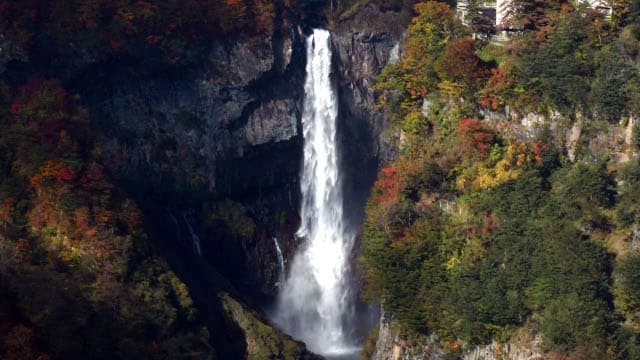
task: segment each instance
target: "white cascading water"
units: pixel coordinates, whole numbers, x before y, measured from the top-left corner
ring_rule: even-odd
[[[283,279],[285,272],[285,260],[283,254],[277,238],[274,235],[273,240],[275,246],[278,259],[279,269],[279,278]],[[278,281],[282,282],[281,280]]]
[[[301,211],[301,225],[296,235],[305,242],[293,259],[289,274],[279,294],[275,321],[289,333],[305,342],[310,350],[323,355],[338,355],[357,352],[357,348],[351,345],[342,323],[351,307],[345,279],[347,268],[347,258],[352,242],[352,236],[347,235],[343,220],[343,203],[338,166],[336,139],[337,98],[330,79],[331,63],[330,35],[328,31],[315,29],[307,41],[307,56],[304,109],[302,117],[304,144],[304,161],[301,179],[302,202]]]
[[[194,249],[199,256],[203,255],[202,254],[201,249],[201,241],[195,230],[193,229],[191,216],[187,216],[189,215],[183,213],[183,219],[191,236]],[[174,217],[174,222],[178,223],[176,222]]]

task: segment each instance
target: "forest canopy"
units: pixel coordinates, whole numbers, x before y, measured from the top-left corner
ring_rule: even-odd
[[[614,3],[614,15],[608,18],[593,9],[567,2],[512,2],[507,15],[513,30],[501,40],[473,32],[446,3],[429,1],[415,5],[415,17],[407,29],[401,61],[386,67],[376,85],[379,106],[389,112],[401,136],[400,155],[381,169],[366,209],[361,260],[366,272],[365,298],[378,303],[400,323],[405,336],[414,339],[434,333],[445,350],[455,355],[475,344],[515,342],[522,331],[542,335],[542,349],[550,354],[580,358],[640,359],[636,294],[637,236],[637,176],[640,163],[635,155],[627,162],[614,162],[610,153],[595,155],[585,139],[569,153],[562,138],[548,126],[552,120],[560,127],[583,126],[583,138],[613,124],[633,122],[637,111],[640,25],[630,3]],[[513,123],[529,114],[538,114],[547,120],[529,131]],[[631,154],[638,153],[637,142],[633,141],[624,148]]]

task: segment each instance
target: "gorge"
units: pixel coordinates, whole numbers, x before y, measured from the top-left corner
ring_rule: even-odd
[[[475,2],[465,2],[467,11],[454,11],[455,2],[379,0],[344,0],[42,1],[0,0],[0,358],[11,360],[76,359],[372,359],[376,360],[511,359],[640,359],[639,209],[640,9],[621,0],[606,15],[569,2],[515,2],[513,34],[490,36],[496,29]]]
[[[102,171],[112,184],[101,189],[115,189],[113,197],[125,199],[127,211],[112,208],[113,213],[129,216],[136,229],[120,224],[98,234],[123,234],[125,248],[105,253],[109,241],[84,240],[98,264],[118,264],[117,273],[101,273],[99,280],[116,286],[110,292],[89,293],[59,285],[51,297],[32,297],[43,288],[32,271],[44,271],[50,283],[69,282],[78,269],[85,271],[84,284],[95,284],[96,269],[111,269],[114,265],[87,268],[88,264],[72,265],[70,269],[48,268],[49,260],[33,268],[4,255],[15,250],[14,234],[29,238],[44,249],[51,249],[57,235],[81,242],[73,227],[47,220],[53,231],[44,235],[8,225],[2,229],[2,273],[17,271],[24,275],[0,278],[1,313],[16,314],[15,297],[30,299],[29,311],[0,325],[0,336],[37,325],[36,342],[57,345],[43,350],[54,358],[87,357],[105,359],[148,356],[149,336],[157,338],[156,354],[173,359],[183,345],[202,358],[236,359],[272,355],[279,357],[315,358],[306,348],[274,327],[260,309],[264,302],[275,299],[293,260],[299,242],[294,234],[300,226],[300,188],[303,159],[302,120],[308,27],[297,13],[277,4],[278,15],[271,30],[255,36],[213,37],[207,45],[190,43],[188,47],[203,50],[187,60],[173,64],[151,47],[128,44],[121,54],[111,48],[93,48],[80,33],[67,34],[76,40],[47,41],[37,37],[32,48],[20,50],[18,42],[1,42],[0,82],[17,88],[15,96],[3,93],[2,102],[18,103],[21,90],[25,97],[54,92],[65,98],[50,106],[64,116],[73,117],[57,107],[67,101],[90,117],[84,135],[71,138],[82,152],[53,151],[49,148],[36,160],[15,156],[12,148],[26,147],[39,155],[41,150],[7,136],[25,131],[15,120],[18,115],[1,118],[8,123],[2,139],[2,165],[8,175],[2,177],[1,201],[29,194],[32,188],[14,185],[26,183],[5,164],[28,164],[37,170],[45,161],[72,161],[79,175],[87,164],[99,163],[102,168],[91,167],[94,178]],[[333,167],[348,170],[340,185],[347,200],[345,213],[351,214],[344,224],[345,239],[352,239],[377,165],[376,134],[363,109],[374,104],[370,90],[356,83],[366,78],[351,73],[355,47],[364,47],[356,66],[366,68],[370,82],[395,42],[388,34],[371,42],[372,29],[363,28],[357,38],[347,30],[337,32],[333,59],[323,59],[334,75],[331,81],[344,90],[334,94],[334,106],[345,109],[334,115],[335,151],[341,149],[344,156],[334,159]],[[92,212],[121,202],[114,200],[88,206],[79,177],[70,179],[61,196],[76,201],[59,216],[73,216],[75,209],[89,208],[89,225],[100,226]],[[79,315],[76,322],[62,322],[56,317],[38,318],[38,314],[56,314],[61,306]],[[72,254],[79,245],[66,243],[56,253]],[[59,78],[72,96],[60,90],[60,86],[42,79]],[[11,215],[23,220],[29,205]],[[73,333],[87,335],[82,343],[70,339]],[[24,121],[45,121],[25,113]],[[85,322],[89,317],[114,320]],[[104,36],[87,31],[88,38]],[[25,197],[26,204],[40,200]],[[29,86],[18,90],[33,76]],[[0,354],[8,351],[0,344]],[[64,132],[73,125],[64,124]]]

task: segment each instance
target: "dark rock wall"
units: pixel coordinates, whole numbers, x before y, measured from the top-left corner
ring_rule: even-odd
[[[298,175],[300,171],[302,142],[300,121],[302,108],[305,59],[304,36],[295,20],[282,20],[273,35],[255,39],[227,39],[213,43],[206,59],[193,65],[178,67],[150,67],[137,62],[86,66],[73,82],[98,121],[95,129],[100,139],[100,153],[111,173],[148,207],[163,208],[165,212],[155,212],[150,227],[159,222],[175,224],[182,236],[171,235],[176,246],[191,246],[191,236],[186,229],[182,214],[189,213],[193,228],[200,233],[203,255],[241,287],[245,287],[256,295],[275,294],[278,275],[277,258],[272,237],[278,234],[286,251],[293,253],[293,232],[296,228],[299,197]],[[202,231],[203,223],[211,214],[201,207],[203,203],[221,201],[230,199],[252,220],[256,228],[252,236],[234,237]]]
[[[350,18],[339,22],[332,31],[337,82],[339,91],[340,108],[338,133],[344,178],[347,212],[350,216],[350,223],[354,231],[358,231],[363,215],[363,207],[376,175],[377,168],[385,160],[394,157],[394,148],[389,135],[384,132],[388,127],[388,117],[380,110],[376,108],[376,95],[372,88],[375,82],[376,77],[388,63],[394,50],[397,51],[407,20],[397,12],[381,12],[373,5],[367,5],[360,8],[358,12]]]
[[[96,121],[95,131],[99,139],[98,151],[111,174],[147,208],[160,209],[148,217],[150,228],[160,222],[174,225],[177,229],[163,240],[170,246],[188,247],[195,256],[183,215],[188,213],[191,225],[200,236],[203,256],[236,285],[259,297],[276,295],[279,267],[272,237],[277,236],[287,258],[293,257],[297,244],[294,234],[299,222],[299,177],[302,160],[301,122],[306,58],[304,33],[311,27],[327,26],[321,9],[327,2],[305,0],[302,4],[307,10],[304,20],[289,14],[278,21],[274,33],[257,38],[229,38],[212,42],[207,56],[188,65],[173,66],[140,59],[120,59],[112,63],[97,62],[72,44],[53,44],[46,50],[59,55],[49,64],[33,64],[63,79],[75,93],[79,93]],[[357,233],[363,214],[363,207],[380,163],[394,155],[393,145],[386,140],[387,117],[375,108],[375,95],[372,89],[376,76],[388,62],[401,37],[406,21],[399,13],[379,11],[374,5],[364,5],[349,18],[331,24],[335,69],[334,76],[339,96],[339,139],[348,221],[353,234]],[[232,237],[204,229],[204,224],[211,214],[202,204],[230,200],[253,221],[255,228],[251,236]],[[2,59],[1,63],[20,58],[17,53]]]
[[[301,121],[306,60],[305,35],[310,27],[331,26],[334,55],[334,77],[339,96],[339,120],[338,129],[347,219],[353,234],[357,233],[363,214],[363,207],[380,163],[394,155],[393,147],[386,139],[387,117],[375,108],[375,95],[372,89],[376,76],[388,62],[401,37],[406,21],[396,12],[380,12],[374,5],[364,5],[349,18],[327,25],[321,9],[327,2],[307,1],[302,3],[307,11],[304,20],[291,15],[279,20],[274,33],[257,38],[229,38],[213,42],[207,55],[199,61],[177,66],[138,59],[121,58],[108,63],[97,61],[74,46],[72,38],[68,44],[54,44],[42,51],[58,54],[50,64],[33,60],[31,65],[54,77],[61,77],[74,93],[80,93],[94,120],[99,154],[111,175],[141,203],[149,228],[164,228],[164,231],[149,231],[176,268],[191,268],[182,265],[198,258],[192,244],[192,229],[200,236],[203,259],[228,278],[234,286],[258,299],[277,294],[278,266],[273,237],[277,236],[287,259],[292,257],[298,244],[294,234],[299,222],[299,177],[302,160]],[[213,210],[204,204],[216,204],[233,201],[233,208],[250,218],[254,228],[244,236],[222,233],[205,226]],[[11,60],[20,59],[20,53],[6,53],[0,62],[3,67]]]
[[[357,264],[357,258],[359,251],[359,233],[364,214],[364,207],[380,165],[395,156],[393,137],[388,133],[389,121],[388,115],[376,108],[376,95],[372,88],[377,76],[399,50],[399,45],[407,19],[397,12],[381,12],[373,5],[365,5],[349,18],[336,23],[332,30],[332,38],[334,54],[335,78],[339,99],[338,140],[342,178],[344,189],[346,223],[356,240],[350,258],[352,264],[349,281],[353,284],[351,296],[359,298],[361,276]],[[377,309],[355,301],[355,307],[348,324],[354,338],[364,339],[369,331],[377,322]]]
[[[100,139],[99,152],[112,174],[148,207],[162,208],[165,212],[156,212],[153,222],[175,223],[183,236],[173,237],[174,246],[191,246],[190,236],[180,214],[189,213],[193,227],[201,237],[203,255],[241,287],[248,289],[256,296],[272,296],[277,292],[278,264],[272,237],[277,236],[287,257],[292,257],[297,245],[294,233],[298,225],[299,177],[302,155],[301,120],[306,59],[304,27],[321,26],[322,16],[316,16],[301,20],[291,16],[278,21],[275,33],[255,39],[231,38],[214,42],[205,58],[191,65],[165,66],[137,61],[95,65],[90,58],[69,49],[65,77],[83,97],[97,122],[96,131]],[[405,20],[396,12],[380,12],[374,5],[366,5],[353,15],[332,25],[336,85],[339,93],[339,137],[348,219],[353,232],[357,233],[363,212],[363,206],[380,162],[393,156],[393,147],[385,140],[386,117],[375,108],[375,96],[371,87],[399,41]],[[234,238],[203,230],[203,224],[210,215],[201,204],[231,199],[256,224],[252,236]],[[323,4],[311,1],[305,4],[313,9]]]

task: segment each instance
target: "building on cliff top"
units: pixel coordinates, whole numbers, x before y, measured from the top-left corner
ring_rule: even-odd
[[[484,23],[491,23],[498,34],[491,37],[498,42],[506,39],[508,34],[519,30],[511,29],[505,27],[508,8],[511,0],[486,0],[478,3],[477,9],[480,18],[485,19]],[[586,3],[587,7],[596,10],[600,13],[607,19],[611,19],[612,13],[612,9],[609,3],[605,0],[587,0],[583,1],[577,0],[576,3],[579,4]],[[456,7],[458,15],[465,25],[470,25],[469,16],[469,0],[458,0]],[[487,34],[475,34],[476,36]]]

